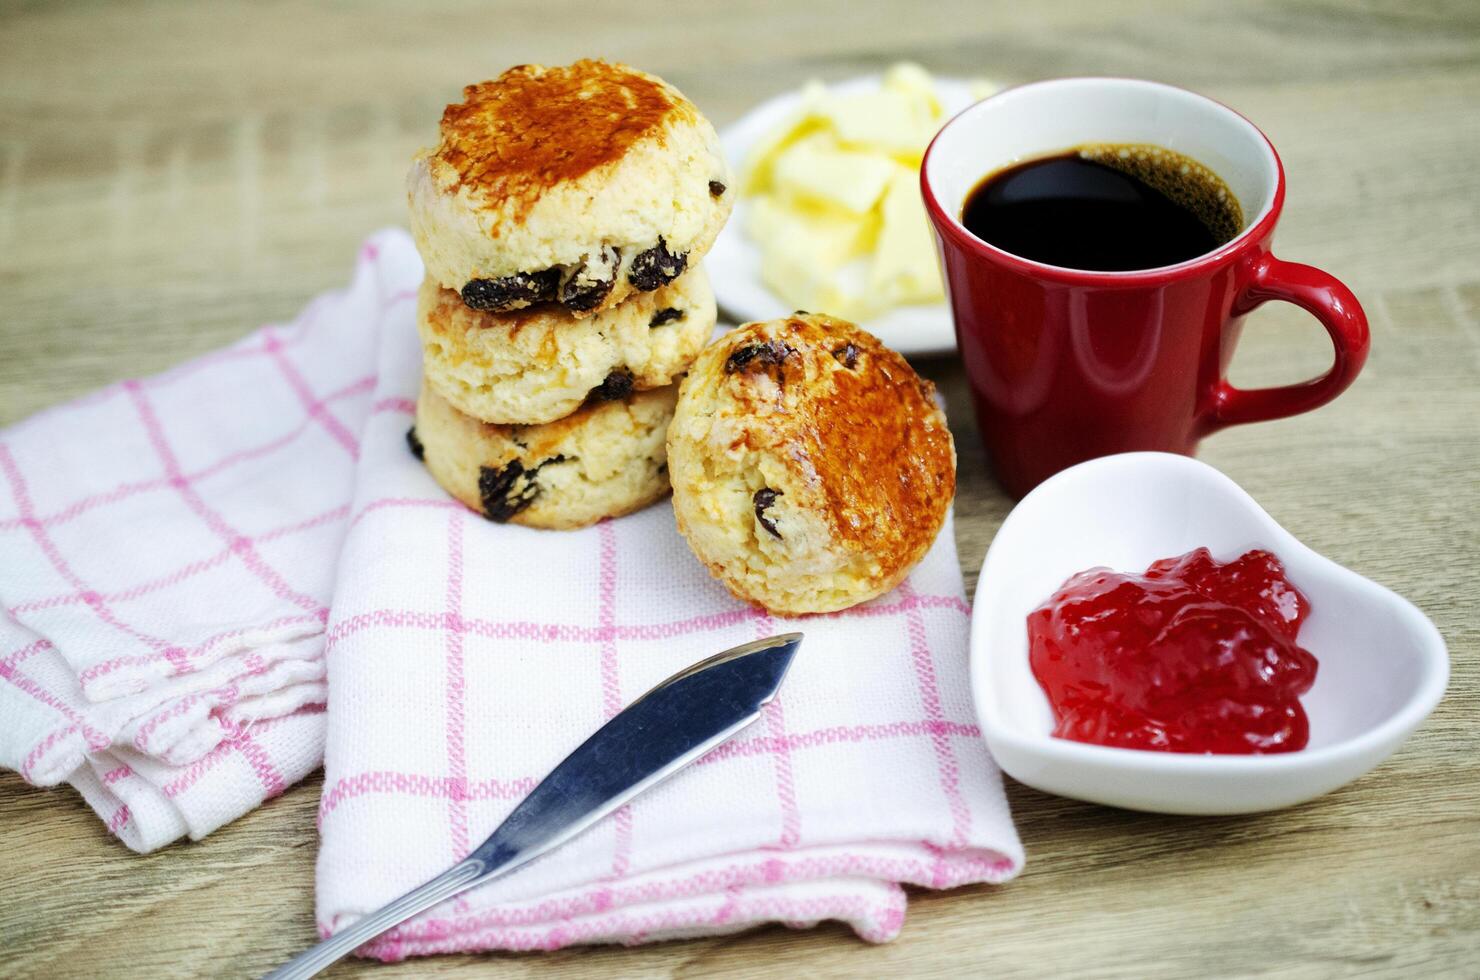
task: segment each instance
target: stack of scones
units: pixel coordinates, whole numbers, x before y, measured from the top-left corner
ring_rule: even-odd
[[[459,500],[495,521],[547,528],[574,528],[639,509],[669,492],[665,439],[681,378],[711,336],[716,320],[715,298],[700,263],[732,209],[731,182],[715,129],[681,93],[658,78],[622,65],[586,60],[564,67],[516,66],[492,81],[472,85],[442,115],[439,145],[418,155],[408,179],[411,227],[426,269],[416,311],[424,356],[424,377],[409,441],[435,479]]]

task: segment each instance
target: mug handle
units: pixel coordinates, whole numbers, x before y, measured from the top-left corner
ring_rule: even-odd
[[[1343,283],[1321,270],[1302,264],[1282,261],[1265,252],[1254,261],[1242,290],[1233,305],[1231,316],[1242,316],[1269,301],[1278,299],[1299,306],[1317,318],[1327,330],[1334,347],[1334,364],[1323,376],[1300,383],[1260,389],[1240,389],[1221,377],[1214,386],[1209,422],[1211,428],[1283,418],[1313,410],[1333,400],[1353,382],[1364,364],[1371,344],[1367,319],[1355,296]]]

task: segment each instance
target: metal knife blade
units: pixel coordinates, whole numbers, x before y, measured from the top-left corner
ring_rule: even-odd
[[[270,980],[297,980],[311,976],[390,928],[478,883],[510,872],[568,840],[752,723],[776,693],[802,640],[801,633],[788,633],[741,645],[699,662],[663,681],[619,713],[562,761],[463,862],[358,921],[267,975]]]

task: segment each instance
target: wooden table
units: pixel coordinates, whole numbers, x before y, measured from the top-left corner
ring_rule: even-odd
[[[544,1],[519,11],[492,5],[342,5],[303,11],[284,5],[0,4],[0,425],[123,376],[150,373],[297,310],[310,295],[341,283],[366,232],[403,220],[402,173],[458,86],[524,60],[557,63],[598,52],[667,76],[720,123],[809,77],[840,78],[909,57],[939,72],[1017,80],[1094,73],[1146,76],[1200,89],[1257,119],[1281,149],[1291,184],[1279,251],[1343,276],[1368,307],[1374,334],[1372,361],[1351,391],[1320,413],[1217,435],[1203,452],[1312,546],[1414,599],[1449,641],[1454,670],[1448,696],[1408,745],[1374,773],[1314,803],[1263,817],[1181,819],[1122,812],[1009,788],[1030,861],[1013,884],[915,895],[902,938],[871,948],[835,924],[803,933],[774,928],[713,941],[343,967],[384,977],[470,969],[502,976],[983,975],[1480,975],[1480,612],[1480,16],[1475,3],[1083,2],[987,5],[971,0],[873,6],[851,0],[765,5]],[[268,968],[310,940],[316,777],[208,838],[139,858],[111,839],[74,792],[33,790],[9,772],[0,777],[0,974],[13,976],[250,975]],[[1009,503],[986,479],[959,368],[946,359],[920,365],[948,394],[961,457],[957,533],[968,584]],[[1272,383],[1317,373],[1328,354],[1318,327],[1288,307],[1255,316],[1234,368],[1235,381]]]

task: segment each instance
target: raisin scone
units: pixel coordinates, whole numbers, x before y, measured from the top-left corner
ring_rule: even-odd
[[[711,337],[716,319],[715,299],[703,269],[696,267],[665,287],[633,297],[616,307],[584,319],[573,319],[557,307],[543,306],[501,314],[474,311],[465,306],[456,293],[427,278],[420,289],[417,315],[426,381],[457,410],[482,421],[501,424],[538,424],[554,421],[575,411],[586,401],[623,399],[630,393],[673,384]]]
[[[664,439],[677,396],[677,385],[636,393],[625,400],[594,403],[561,420],[538,426],[502,426],[483,423],[457,411],[425,384],[418,398],[415,423],[407,436],[412,451],[422,458],[433,478],[458,500],[493,521],[556,529],[576,528],[635,511],[665,496],[669,490]]]
[[[517,66],[490,81],[465,87],[463,101],[445,107],[438,146],[419,153],[408,176],[411,228],[429,275],[477,310],[503,312],[553,301],[578,317],[614,307],[632,293],[652,291],[678,278],[708,250],[733,207],[734,190],[716,132],[691,102],[661,79],[624,65],[584,59],[567,67]]]
[[[840,610],[889,591],[924,556],[942,526],[955,490],[954,444],[929,382],[918,377],[904,358],[852,324],[829,316],[797,314],[784,319],[744,324],[702,351],[682,384],[667,443],[677,525],[697,556],[735,595],[781,615]]]

